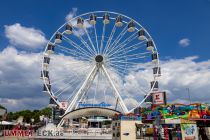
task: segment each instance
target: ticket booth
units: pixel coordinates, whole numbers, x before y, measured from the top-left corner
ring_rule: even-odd
[[[122,116],[117,116],[112,122],[112,140],[143,140],[142,135],[141,126],[143,125],[140,116],[132,115],[123,116],[121,115]]]

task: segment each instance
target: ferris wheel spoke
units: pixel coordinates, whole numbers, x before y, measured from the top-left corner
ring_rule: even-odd
[[[116,68],[120,68],[122,70],[127,70],[126,66],[125,65],[121,65],[116,63],[110,63],[109,65]]]
[[[85,57],[89,58],[89,56],[85,54],[75,50],[73,50],[69,48],[65,47],[61,45],[56,44],[54,45],[60,49],[60,51],[70,54],[68,55],[70,55],[74,57],[75,56],[76,57],[80,55],[83,56],[87,56]],[[59,54],[59,53],[58,52],[58,54]]]
[[[141,93],[148,94],[149,91],[144,90],[146,89],[141,88],[141,86],[137,86],[140,88],[135,88]]]
[[[95,46],[92,41],[92,39],[91,39],[89,34],[86,28],[84,26],[84,30],[89,40],[90,44],[91,43],[95,56],[97,53],[97,52],[95,48]]]
[[[96,95],[98,91],[99,86],[98,88],[99,85],[99,72],[97,78],[96,83],[95,92],[94,92],[93,105],[95,103],[96,105]]]
[[[119,50],[123,49],[123,47],[124,47],[128,44],[135,39],[135,36],[137,32],[134,33],[124,41],[120,44],[118,46],[117,44],[114,46],[117,46],[113,48],[112,51],[113,52],[117,52]],[[107,55],[112,52],[110,50],[108,53],[107,51]]]
[[[70,66],[70,67],[73,71],[74,68],[71,67],[76,66],[78,66],[76,68],[82,65],[78,64],[81,63],[85,63],[90,64],[91,62],[89,59],[81,57],[82,56],[73,57],[69,56],[65,57],[67,56],[64,57],[60,54],[55,54],[57,55],[55,59],[59,60],[59,59],[63,58],[61,59],[65,60],[69,62],[65,62],[65,66]],[[51,67],[48,67],[48,69],[53,70]],[[74,59],[75,58],[77,59]]]
[[[73,79],[72,78],[69,82],[65,83],[66,86],[58,89],[57,91],[53,92],[56,97],[57,97],[62,94],[65,90],[72,86],[72,83],[76,81]]]
[[[126,65],[124,64],[122,64],[114,62],[113,63],[109,63],[106,65],[113,67],[114,69],[115,67],[117,71],[118,69],[119,68],[127,71],[128,70]]]
[[[54,91],[54,95],[55,95],[58,97],[59,96],[68,89],[74,85],[73,83],[75,82],[75,84],[79,81],[81,81],[81,76],[80,79],[78,74],[76,74],[75,78],[73,78],[70,80],[71,81],[65,84],[68,85],[63,88],[61,88],[55,92]],[[60,92],[60,93],[59,94],[59,92]],[[58,95],[56,95],[56,94],[57,94]]]
[[[104,37],[106,28],[106,24],[103,24],[102,38],[101,41],[100,48],[100,52],[99,50],[100,54],[101,54],[103,50],[101,49],[103,49]]]
[[[70,94],[66,101],[69,103],[73,97],[75,90],[81,85],[79,84],[78,84],[74,91]]]
[[[71,76],[69,72],[66,76],[66,74],[58,77],[56,79],[52,79],[53,82],[51,82],[51,85],[53,85],[59,82],[67,79],[71,77],[73,77],[73,76],[72,74]],[[89,69],[90,67],[87,68],[86,66],[82,67],[80,67],[78,68],[82,71],[83,70]],[[53,70],[50,71],[53,72]],[[75,78],[71,78],[73,79]],[[73,68],[73,70],[74,70],[74,69]],[[62,78],[61,79],[61,77],[62,77]],[[63,78],[64,77],[66,78]]]
[[[139,57],[144,56],[142,57],[150,55],[150,52],[142,52],[144,53],[140,53],[128,54],[125,56],[130,57],[136,57],[141,56]],[[121,57],[123,57],[122,54]]]
[[[105,48],[103,52],[103,54],[107,54],[106,53],[110,46],[111,41],[113,37],[116,30],[116,26],[115,23],[112,29],[111,33],[106,44]]]
[[[68,85],[66,87],[59,91],[57,91],[61,93],[56,93],[55,96],[56,98],[60,98],[58,97],[60,96],[66,91],[73,86],[72,85],[72,84]]]
[[[94,31],[96,43],[96,46],[97,54],[99,54],[99,47],[98,38],[97,31],[94,23]]]
[[[114,65],[113,65],[108,66],[112,68],[109,69],[112,69],[113,73],[118,75],[119,76],[123,78],[125,76],[124,73],[125,75],[125,70],[122,70],[118,68]]]
[[[136,39],[136,37],[138,32],[139,31],[135,32],[126,39],[121,43],[117,46],[126,46],[122,44],[127,44],[135,39]]]
[[[145,52],[145,53],[129,54],[126,54],[122,55],[124,54],[120,55],[116,55],[115,57],[109,58],[110,62],[111,60],[118,61],[124,61],[121,59],[126,59],[128,61],[129,60],[140,59],[144,58],[149,57],[150,53],[149,52]]]
[[[72,93],[68,98],[67,100],[69,104],[71,101],[70,99],[72,99],[75,92],[78,92],[76,91],[80,88],[78,87],[82,87],[80,86],[84,83],[83,82],[79,82],[81,83],[77,84],[77,86]],[[81,81],[82,81],[86,78],[82,78]]]
[[[111,67],[116,68],[117,72],[118,71],[120,70],[118,69],[123,70],[123,73],[126,74],[132,69],[137,67],[138,64],[135,64],[131,63],[133,64],[128,63],[124,63],[115,62],[107,64]]]
[[[117,63],[128,64],[132,64],[136,65],[140,63],[136,62],[132,62],[120,61],[112,61],[112,63]]]
[[[72,66],[70,70],[71,70],[79,77],[84,75],[88,72],[91,67],[92,66],[75,66],[69,65]]]
[[[122,33],[123,35],[125,31],[126,33],[127,27],[128,24],[126,24],[124,28],[122,30],[118,35],[114,41],[112,42],[110,46],[112,46],[116,44],[116,41],[117,43],[119,39],[122,35]]]
[[[82,74],[84,74],[83,71],[85,71],[85,72],[93,66],[91,65],[85,66],[81,65],[83,66],[79,65],[74,65],[79,63],[74,62],[76,63],[73,62],[70,62],[70,64],[65,64],[66,66],[70,65],[68,66],[72,66],[70,70],[76,72],[74,73],[78,76],[79,75],[81,75],[81,72],[80,74],[78,70],[82,71]],[[62,77],[70,76],[68,75],[72,73],[67,73],[69,74],[62,75],[60,76],[56,75],[57,79],[53,79],[53,81],[59,80],[61,76]],[[51,68],[50,70],[53,74],[53,72],[56,73],[57,73],[57,69],[53,69]]]
[[[104,88],[103,95],[104,93],[104,100],[106,104],[107,102],[106,93],[107,89],[108,88]],[[105,81],[105,76],[102,72],[103,78],[104,83]]]
[[[67,74],[63,74],[63,73],[58,75],[58,74],[55,73],[58,73],[57,69],[52,69],[54,68],[48,69],[52,72],[50,73],[54,73],[56,74],[56,79],[51,79],[54,81],[61,79],[60,77],[65,77],[72,73],[75,73],[77,75],[82,75],[86,74],[83,72],[85,72],[91,68],[91,66],[83,66],[79,65],[79,62],[76,66],[75,64],[77,63],[73,64],[65,64],[66,67],[63,69],[69,73]],[[79,70],[78,72],[78,68],[79,66]]]
[[[126,33],[127,31],[127,24],[120,33],[115,40],[110,46],[110,51],[112,52],[116,45]]]
[[[56,44],[54,45],[60,48],[60,50],[72,55],[73,56],[81,58],[84,60],[88,60],[89,62],[90,56],[89,55],[82,53],[78,52],[80,51],[73,50],[63,46]]]
[[[150,56],[137,56],[139,57],[127,58],[126,57],[127,62],[125,63],[129,63],[129,61],[134,60],[146,59],[144,58],[148,57]],[[117,62],[123,63],[123,61],[119,61]]]
[[[81,41],[87,48],[92,54],[94,56],[96,56],[95,52],[93,51],[87,43],[87,42],[83,40],[85,39],[82,39],[81,35],[80,37]]]
[[[70,85],[68,85],[61,90],[60,93],[59,93],[55,96],[58,98],[60,96],[66,91],[70,88],[75,86],[78,85],[78,82],[73,82],[75,83],[71,82],[73,83],[67,83]],[[68,101],[68,100],[67,99],[67,101]]]
[[[93,50],[92,50],[88,44],[82,37],[79,33],[77,36],[77,38],[78,36],[80,40],[83,45],[86,46],[86,47],[89,51],[91,54],[95,56],[96,55]],[[76,32],[75,28],[73,26],[73,32]]]
[[[143,47],[144,46],[145,46],[144,42],[141,42],[137,43],[128,47],[120,48],[113,52],[107,55],[110,57],[118,53],[118,54],[122,54],[123,55],[130,52],[134,51]],[[122,53],[123,52],[125,53]]]
[[[125,52],[131,52],[137,49],[139,49],[147,45],[145,43],[144,41],[142,42],[140,42],[135,44],[128,47],[123,48],[127,51]],[[122,51],[117,50],[118,52],[118,53]]]
[[[86,50],[81,47],[79,46],[81,45],[79,45],[64,35],[63,36],[65,41],[71,45],[78,50],[85,54],[89,56],[92,56],[91,52],[90,52]]]
[[[64,76],[66,78],[62,78],[64,77],[62,76],[63,77],[55,80],[51,80],[53,81],[55,82],[51,82],[51,86],[53,86],[53,85],[63,81],[69,78],[72,78],[73,76],[74,75],[69,75],[67,76],[68,75]]]

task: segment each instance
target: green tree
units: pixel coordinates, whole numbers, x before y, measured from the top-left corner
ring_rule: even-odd
[[[31,123],[31,119],[33,118],[34,119],[34,123],[36,123],[40,121],[39,118],[39,116],[43,115],[49,117],[51,116],[51,109],[49,108],[43,108],[45,109],[38,110],[34,110],[32,111],[28,110],[24,110],[16,112],[9,112],[7,116],[7,119],[10,121],[15,120],[19,117],[22,116],[24,117],[24,120],[23,121],[27,123]]]

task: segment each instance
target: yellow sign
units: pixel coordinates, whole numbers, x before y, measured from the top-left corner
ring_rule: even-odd
[[[195,123],[197,122],[188,120],[182,119],[181,119],[181,123],[186,124],[197,124]]]

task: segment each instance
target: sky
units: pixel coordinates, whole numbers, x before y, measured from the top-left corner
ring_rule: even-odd
[[[23,0],[19,1],[9,0],[1,2],[0,9],[0,99],[0,104],[4,105],[10,111],[17,111],[23,109],[38,109],[47,106],[48,102],[48,96],[42,93],[42,82],[39,78],[41,66],[41,53],[46,45],[47,41],[57,29],[60,26],[66,21],[66,18],[73,13],[77,15],[92,11],[113,11],[124,14],[134,19],[143,25],[151,35],[156,43],[160,57],[162,73],[160,80],[160,87],[168,92],[168,102],[177,102],[188,103],[188,97],[186,88],[189,88],[192,102],[209,102],[210,98],[210,58],[209,54],[210,48],[210,0],[158,0],[126,0],[122,1],[118,0],[108,1],[103,0],[99,1],[93,0],[86,1],[82,0],[61,0],[57,1],[45,0]],[[135,99],[126,100],[127,104]]]

